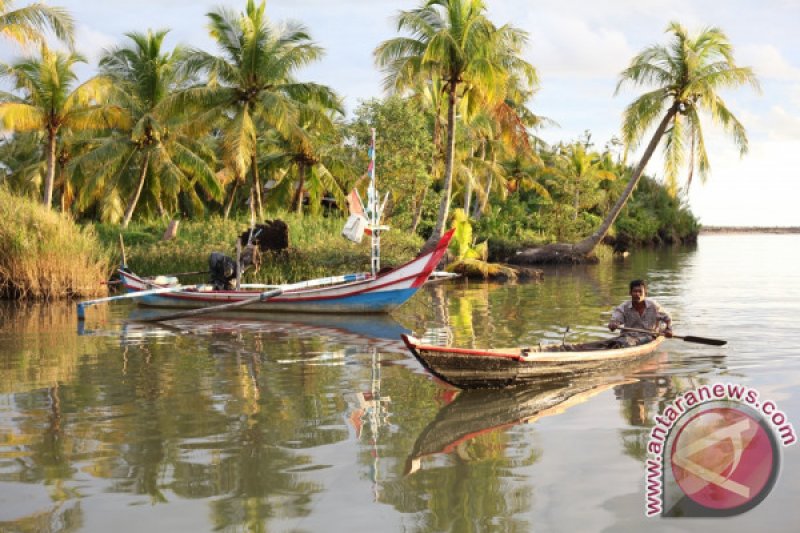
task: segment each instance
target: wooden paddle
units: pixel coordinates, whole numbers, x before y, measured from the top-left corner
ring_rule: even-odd
[[[681,339],[687,342],[718,346],[722,346],[728,343],[726,340],[715,339],[695,336],[679,336],[673,334],[671,338]],[[649,330],[633,328],[628,328],[622,327],[621,330],[648,334],[653,335],[663,335],[663,332],[654,332]]]
[[[137,322],[158,322],[197,316],[218,311],[225,311],[250,305],[258,302],[262,302],[279,295],[283,293],[283,289],[274,289],[260,293],[257,298],[250,298],[240,301],[184,311],[171,314],[137,320]]]
[[[77,303],[77,314],[79,320],[85,320],[85,308],[102,303],[117,301],[125,299],[134,299],[150,295],[155,295],[179,291],[185,289],[185,286],[177,285],[178,286],[166,287],[160,287],[148,290],[137,291],[115,296],[106,297],[92,300],[83,301]]]

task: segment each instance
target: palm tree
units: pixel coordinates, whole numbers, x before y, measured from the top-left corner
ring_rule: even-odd
[[[692,37],[681,24],[672,21],[666,31],[672,34],[670,45],[655,45],[648,47],[632,59],[629,67],[622,72],[616,91],[628,82],[634,85],[647,85],[656,84],[656,88],[639,97],[626,108],[623,118],[623,140],[629,148],[635,147],[647,130],[656,125],[654,132],[624,191],[598,228],[592,235],[573,245],[559,244],[523,252],[515,258],[522,262],[546,262],[556,260],[579,261],[587,259],[606,234],[629,199],[651,157],[662,138],[666,135],[665,156],[665,171],[668,182],[674,185],[680,166],[685,162],[688,143],[691,169],[696,159],[701,177],[705,178],[709,170],[699,112],[705,111],[732,136],[742,156],[747,152],[747,139],[745,129],[721,98],[718,91],[748,84],[758,89],[758,83],[751,69],[735,65],[733,49],[727,37],[719,28],[707,28]]]
[[[46,164],[42,157],[41,134],[37,133],[21,133],[8,138],[0,139],[0,177],[2,181],[2,186],[6,187],[16,195],[34,198],[39,195],[46,170]]]
[[[42,3],[35,3],[12,11],[14,0],[0,0],[0,36],[6,37],[22,45],[44,42],[42,32],[48,28],[52,30],[56,37],[72,46],[74,30],[74,21],[65,8],[48,6]]]
[[[557,177],[561,178],[566,186],[567,191],[573,195],[573,221],[577,220],[581,205],[581,193],[595,190],[601,181],[614,181],[617,177],[614,173],[604,168],[604,159],[598,154],[588,151],[586,145],[580,142],[576,142],[562,150],[562,153],[558,155],[556,165],[551,170]]]
[[[265,15],[265,2],[256,5],[254,0],[248,0],[244,13],[238,14],[226,8],[220,8],[208,14],[211,35],[217,42],[222,52],[221,57],[199,50],[190,50],[184,64],[187,72],[208,74],[208,82],[180,92],[172,99],[179,108],[195,107],[218,119],[223,141],[224,162],[235,176],[246,176],[250,170],[254,209],[261,215],[262,205],[261,194],[262,188],[258,170],[258,131],[266,127],[276,129],[285,138],[290,138],[299,118],[298,102],[316,102],[330,109],[343,110],[338,97],[327,86],[306,82],[298,82],[294,77],[297,70],[321,57],[323,50],[312,42],[306,28],[299,24],[290,23],[280,28],[272,25]]]
[[[346,205],[346,198],[343,186],[334,175],[347,175],[351,169],[345,170],[348,166],[336,150],[342,143],[334,141],[338,130],[335,122],[330,119],[329,113],[339,113],[335,110],[327,110],[303,105],[301,109],[301,117],[287,138],[274,131],[265,139],[266,151],[259,163],[271,170],[279,183],[273,192],[277,199],[283,200],[283,205],[289,204],[292,210],[302,215],[304,193],[309,192],[312,212],[319,207],[322,196],[326,193],[331,194],[339,206]],[[296,178],[295,181],[289,180],[290,176]]]
[[[381,43],[375,52],[376,60],[387,74],[386,83],[387,89],[400,91],[411,88],[421,80],[441,79],[443,92],[447,94],[447,136],[445,157],[444,190],[435,227],[423,250],[433,247],[442,235],[447,221],[452,191],[456,136],[456,111],[460,98],[473,91],[492,101],[502,97],[507,80],[513,73],[520,74],[532,84],[536,78],[534,68],[519,57],[527,38],[525,33],[510,26],[497,27],[485,16],[486,6],[482,0],[428,0],[421,8],[401,12],[398,18],[398,30],[411,32],[411,37],[398,37]]]
[[[709,28],[692,37],[680,23],[671,22],[666,30],[673,35],[670,46],[656,45],[649,47],[633,58],[631,64],[621,75],[616,92],[627,82],[635,85],[658,84],[657,88],[639,97],[625,109],[623,121],[623,140],[628,147],[635,147],[644,133],[662,116],[653,135],[622,194],[597,230],[590,236],[575,245],[576,252],[587,255],[601,242],[632,193],[662,136],[666,135],[665,156],[665,173],[668,185],[674,192],[677,174],[686,156],[686,142],[690,144],[690,181],[695,159],[703,182],[710,171],[699,114],[701,110],[706,112],[731,135],[742,156],[747,152],[748,144],[745,129],[719,95],[718,90],[749,84],[755,88],[759,87],[756,77],[750,68],[736,66],[733,55],[733,48],[725,34],[719,28]]]
[[[162,51],[163,42],[168,30],[126,33],[132,44],[111,50],[100,59],[100,70],[115,83],[114,97],[124,111],[128,128],[111,132],[95,148],[77,162],[91,178],[82,189],[82,205],[102,194],[105,204],[120,205],[119,193],[128,191],[128,196],[122,217],[122,228],[128,226],[147,182],[157,204],[162,207],[162,198],[166,197],[175,202],[179,192],[195,193],[195,182],[213,197],[221,199],[222,191],[212,169],[201,155],[203,148],[194,138],[200,137],[194,123],[189,122],[186,114],[164,109],[163,103],[167,95],[180,84],[176,63],[182,52],[179,47],[169,54]]]
[[[74,64],[86,61],[81,55],[74,53],[67,54],[50,50],[42,44],[40,58],[19,61],[0,73],[0,77],[11,78],[16,94],[0,94],[0,126],[16,132],[43,132],[46,144],[46,169],[44,181],[43,204],[49,208],[51,204],[56,163],[57,143],[62,132],[73,132],[111,128],[125,123],[125,118],[118,107],[106,104],[105,99],[110,88],[110,79],[99,77],[93,78],[71,90],[77,79],[73,70]]]

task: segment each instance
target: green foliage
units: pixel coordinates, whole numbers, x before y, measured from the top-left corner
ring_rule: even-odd
[[[220,7],[208,14],[209,30],[218,47],[216,54],[184,47],[161,51],[167,31],[125,34],[130,41],[102,56],[99,77],[77,88],[73,66],[83,58],[42,49],[40,56],[4,70],[17,92],[0,94],[0,126],[15,133],[0,143],[0,180],[14,194],[39,196],[49,187],[63,208],[91,221],[129,220],[135,207],[140,221],[124,233],[134,267],[146,273],[202,269],[210,249],[232,253],[233,239],[246,223],[206,217],[221,211],[244,217],[252,185],[270,183],[254,206],[303,211],[303,197],[308,197],[306,223],[285,213],[297,241],[285,260],[259,274],[262,278],[287,279],[325,273],[338,265],[360,265],[363,249],[349,245],[325,249],[338,239],[340,218],[320,218],[322,196],[332,197],[343,210],[345,193],[355,185],[364,197],[370,128],[377,129],[376,171],[380,190],[391,194],[385,221],[393,228],[385,243],[401,239],[399,258],[407,259],[418,238],[403,233],[411,227],[426,238],[443,228],[450,208],[471,206],[463,220],[487,246],[490,258],[504,258],[518,249],[558,241],[576,241],[596,231],[630,182],[632,174],[613,149],[595,150],[589,133],[576,141],[549,147],[529,133],[543,120],[525,107],[538,85],[534,68],[520,58],[526,34],[510,26],[497,27],[487,18],[486,3],[479,0],[432,1],[398,15],[398,30],[409,35],[382,42],[375,55],[396,95],[362,102],[349,122],[343,121],[341,100],[326,86],[296,79],[301,70],[324,54],[301,24],[274,25],[266,15],[266,2],[247,0],[243,11]],[[671,24],[671,46],[654,46],[633,59],[620,83],[663,85],[638,99],[626,110],[624,134],[629,147],[662,116],[667,103],[679,106],[666,133],[668,172],[678,167],[683,147],[703,177],[708,165],[696,111],[706,105],[743,150],[747,146],[743,128],[717,95],[718,86],[756,83],[751,71],[734,65],[726,36],[715,28],[690,37],[680,25]],[[634,243],[674,242],[693,238],[700,226],[688,208],[658,183],[644,179],[610,231]],[[179,212],[186,218],[176,242],[160,242],[167,216]],[[103,240],[116,247],[118,226],[98,225]],[[464,259],[474,240],[457,238]],[[448,137],[453,141],[453,164],[447,164]],[[315,234],[324,235],[328,242],[315,242]],[[395,251],[384,245],[386,259]],[[450,104],[455,118],[447,123]]]
[[[455,259],[445,267],[447,271],[461,274],[467,277],[487,279],[499,277],[516,278],[516,273],[510,268],[488,262],[488,242],[484,241],[479,244],[474,243],[472,227],[463,209],[458,208],[453,211],[453,223],[455,230],[449,248]]]
[[[367,238],[357,246],[340,235],[345,219],[341,217],[303,216],[293,212],[282,211],[271,214],[271,218],[285,221],[289,227],[290,247],[287,253],[265,256],[258,272],[249,272],[244,276],[247,282],[284,283],[350,272],[368,271],[370,267],[370,242]],[[192,220],[181,223],[177,237],[169,241],[160,240],[167,224],[162,220],[133,222],[122,234],[126,247],[127,264],[132,270],[142,275],[150,275],[207,270],[209,253],[216,251],[235,257],[235,240],[250,224],[244,219],[224,219],[219,216],[200,220]],[[420,238],[401,231],[389,231],[382,235],[382,266],[399,265],[414,257],[421,244]],[[98,224],[98,234],[108,246],[118,249],[119,226]],[[199,282],[206,278],[203,274],[182,281]]]
[[[414,100],[391,96],[382,100],[372,99],[362,103],[355,111],[355,117],[347,127],[347,137],[353,140],[352,153],[365,173],[367,166],[367,149],[370,142],[371,128],[376,129],[376,170],[380,190],[389,191],[392,199],[391,224],[399,229],[411,227],[413,216],[417,209],[424,189],[430,186],[428,167],[434,150],[426,116]],[[363,175],[357,182],[363,199],[367,181]]]
[[[634,196],[615,223],[616,237],[628,243],[637,244],[651,244],[672,243],[695,240],[701,226],[698,221],[680,199],[672,196],[667,187],[648,177],[643,177],[638,186]]]

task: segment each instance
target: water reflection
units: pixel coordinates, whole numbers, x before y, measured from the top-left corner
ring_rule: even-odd
[[[453,400],[446,404],[420,434],[407,461],[406,474],[412,474],[423,468],[423,459],[434,454],[456,454],[462,461],[476,458],[469,452],[470,441],[487,438],[490,433],[502,431],[519,424],[530,424],[542,417],[556,415],[614,386],[620,381],[607,381],[605,376],[557,380],[543,384],[496,390],[492,389],[475,389],[459,391]]]
[[[0,530],[47,531],[134,529],[330,531],[381,530],[445,531],[625,529],[635,531],[662,526],[643,517],[644,448],[654,415],[687,389],[721,381],[740,381],[776,400],[788,415],[800,412],[794,319],[800,299],[800,282],[791,251],[799,249],[797,238],[746,242],[750,254],[742,255],[736,241],[702,241],[698,250],[643,250],[625,260],[591,266],[548,270],[542,282],[511,284],[452,282],[423,289],[389,318],[282,316],[263,319],[247,314],[143,325],[132,320],[144,312],[127,306],[96,307],[78,336],[74,305],[0,306]],[[498,347],[559,341],[569,325],[568,343],[605,338],[609,310],[626,297],[630,278],[649,278],[653,296],[674,313],[676,333],[727,338],[729,346],[712,347],[667,340],[652,365],[615,375],[510,391],[455,391],[432,379],[401,345],[398,334],[411,329],[459,346]],[[772,524],[796,511],[797,476],[784,475],[768,502],[733,521],[701,524],[708,529]],[[787,448],[785,472],[798,468],[797,452]]]
[[[61,502],[82,498],[77,487],[85,485],[138,498],[152,505],[168,505],[176,498],[207,501],[215,529],[242,526],[257,529],[272,518],[301,517],[309,514],[311,498],[323,489],[322,484],[304,479],[302,472],[316,467],[306,450],[346,440],[349,434],[342,422],[348,405],[342,394],[333,394],[347,378],[347,370],[338,365],[312,365],[326,354],[343,353],[345,359],[405,352],[398,335],[407,330],[390,317],[315,317],[283,315],[272,320],[248,316],[176,321],[166,325],[140,323],[129,319],[144,316],[138,310],[126,316],[101,314],[75,335],[76,319],[72,305],[55,305],[20,312],[6,309],[2,332],[5,348],[0,373],[4,399],[0,406],[0,483],[8,494],[25,494],[21,484],[41,483],[51,488],[46,500]],[[80,506],[51,505],[41,500],[33,512],[4,512],[0,520],[19,528],[50,521],[55,529],[67,529],[66,523],[79,523]],[[371,397],[364,396],[364,406],[376,400],[374,388]]]

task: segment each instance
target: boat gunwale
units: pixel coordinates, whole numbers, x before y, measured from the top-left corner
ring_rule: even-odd
[[[528,356],[522,355],[524,348],[508,348],[484,350],[430,345],[422,344],[417,338],[407,335],[403,335],[403,339],[409,349],[420,359],[425,359],[419,353],[420,351],[435,352],[444,357],[451,353],[454,357],[461,356],[473,356],[477,358],[502,358],[509,359],[522,363],[534,364],[541,363],[578,363],[605,360],[609,361],[631,357],[655,350],[664,340],[664,336],[658,336],[647,343],[629,347],[568,352],[547,352],[541,351],[531,352]]]
[[[417,289],[423,285],[445,252],[455,230],[451,229],[443,235],[433,250],[418,256],[386,272],[367,279],[328,285],[328,286],[291,289],[279,296],[270,300],[275,303],[296,303],[320,301],[348,298],[372,292],[386,292],[387,287],[406,283],[410,280],[415,279],[410,288]],[[164,295],[165,299],[171,299],[198,302],[234,302],[259,297],[262,291],[192,291],[188,285],[186,289]],[[131,278],[145,286],[150,285],[157,287],[169,287],[171,284],[156,284],[129,271],[120,269],[120,275],[124,278]],[[376,284],[371,286],[361,287],[357,290],[338,294],[319,294],[328,291],[345,289],[364,284]],[[409,275],[402,275],[401,270],[412,266],[417,261],[423,266]],[[399,273],[402,277],[384,281],[380,284],[374,283]],[[133,288],[123,279],[126,289],[135,291],[142,290]],[[219,297],[208,297],[207,294],[212,294]],[[234,297],[224,297],[230,294]]]

